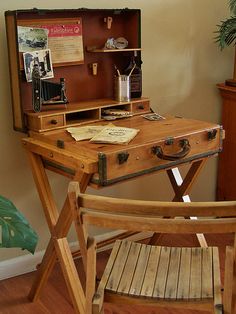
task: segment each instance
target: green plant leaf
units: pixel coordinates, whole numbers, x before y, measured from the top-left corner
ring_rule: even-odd
[[[3,247],[7,248],[18,247],[23,249],[27,249],[30,253],[34,253],[38,241],[38,237],[34,230],[31,227],[28,222],[25,218],[18,210],[11,201],[7,199],[0,195],[0,248]]]
[[[224,47],[228,46],[234,42],[235,44],[236,36],[236,17],[232,17],[228,19],[224,21],[223,20],[219,26],[218,24],[218,31],[216,32],[217,36],[215,38],[216,41],[219,45],[221,49],[226,48]]]
[[[233,42],[235,46],[236,38],[236,0],[229,0],[229,8],[232,16],[229,18],[223,21],[221,21],[220,25],[217,25],[218,30],[214,33],[216,33],[215,42],[218,43],[218,44],[221,49],[221,50],[230,45],[231,45]]]
[[[229,7],[232,14],[236,15],[236,1],[234,0],[229,0]]]

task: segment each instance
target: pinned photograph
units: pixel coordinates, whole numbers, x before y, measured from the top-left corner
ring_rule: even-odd
[[[42,79],[47,79],[52,78],[54,77],[52,64],[51,57],[50,49],[45,49],[43,50],[28,52],[23,53],[24,66],[25,74],[27,82],[31,82],[32,80],[32,73],[34,66],[34,65],[38,65],[40,77]]]
[[[147,114],[141,116],[148,120],[153,121],[157,121],[165,119],[164,117],[156,113],[151,113]]]
[[[43,28],[38,28],[28,27],[18,26],[17,31],[18,29],[18,40],[19,52],[25,52],[39,50],[48,48],[48,30]]]

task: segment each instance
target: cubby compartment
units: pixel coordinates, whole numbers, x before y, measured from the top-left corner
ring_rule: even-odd
[[[99,118],[99,110],[97,109],[94,109],[90,110],[82,111],[66,113],[65,115],[65,119],[66,125],[83,124],[81,123],[91,122],[94,120],[98,120]]]
[[[111,106],[106,107],[102,108],[101,109],[101,116],[102,118],[107,116],[111,116],[114,115],[115,111],[118,114],[122,115],[123,113],[124,117],[127,113],[127,115],[132,114],[131,109],[131,104],[129,103],[127,104],[123,104]]]

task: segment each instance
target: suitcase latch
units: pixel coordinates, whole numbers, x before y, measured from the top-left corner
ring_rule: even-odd
[[[121,164],[122,164],[128,160],[129,154],[130,153],[124,152],[120,152],[122,153],[118,153],[117,157],[118,159],[118,163]]]
[[[57,140],[57,144],[56,142],[58,148],[62,148],[61,149],[65,148],[65,144],[63,140]]]
[[[207,132],[208,138],[208,140],[212,140],[216,138],[217,130],[215,129],[213,129]]]
[[[167,137],[165,140],[165,145],[173,145],[174,143],[174,138],[172,137]]]

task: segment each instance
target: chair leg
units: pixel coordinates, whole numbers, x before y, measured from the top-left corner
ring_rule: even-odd
[[[92,314],[104,314],[104,306],[103,304],[104,298],[103,294],[102,296],[98,294],[95,293],[93,300],[92,307]]]
[[[99,313],[100,314],[105,314],[104,309],[104,307],[102,307]]]
[[[233,308],[234,304],[233,303],[233,292],[234,294],[233,288],[234,268],[234,262],[235,264],[234,257],[234,252],[233,247],[226,246],[226,251],[225,270],[224,289],[223,302],[224,310],[224,314],[233,314]]]
[[[234,254],[234,263],[233,267],[234,271],[233,276],[233,288],[232,303],[232,313],[236,313],[236,257]]]
[[[220,306],[216,307],[218,306],[214,306],[214,310],[213,313],[216,314],[221,314],[225,313],[223,309],[222,305]]]
[[[94,238],[88,238],[87,247],[87,260],[86,279],[86,314],[92,314],[92,302],[95,291],[96,279],[96,246]]]

